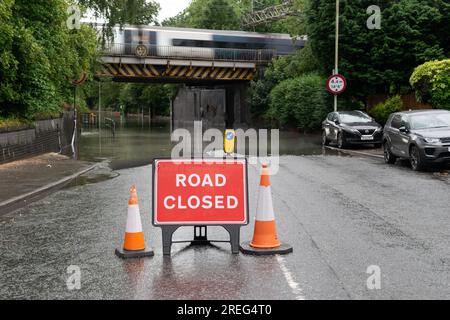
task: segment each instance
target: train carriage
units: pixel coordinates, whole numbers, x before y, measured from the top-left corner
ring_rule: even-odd
[[[273,34],[239,31],[228,31],[146,26],[127,26],[113,28],[113,38],[105,45],[111,54],[120,55],[137,55],[142,57],[183,58],[218,60],[252,61],[264,59],[268,60],[275,54],[279,56],[292,54],[297,49],[304,47],[305,39],[292,39],[288,34]]]

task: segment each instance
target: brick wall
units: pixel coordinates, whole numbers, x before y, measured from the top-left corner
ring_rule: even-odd
[[[416,100],[415,93],[408,93],[410,94],[405,94],[401,96],[403,101],[404,109],[407,110],[432,109],[431,105],[421,103]],[[368,110],[370,110],[377,105],[377,104],[382,103],[388,98],[388,95],[383,94],[379,94],[377,95],[373,95],[369,96],[368,101]]]
[[[15,131],[0,132],[0,164],[9,162],[28,157],[50,152],[59,152],[65,149],[70,145],[73,128],[73,112],[66,112],[62,118],[36,121],[35,128]]]

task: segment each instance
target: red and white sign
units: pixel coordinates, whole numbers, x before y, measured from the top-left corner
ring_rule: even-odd
[[[327,81],[327,90],[331,93],[335,95],[338,95],[342,93],[346,90],[347,84],[346,80],[344,76],[339,74],[335,74],[335,75],[330,76]]]
[[[247,173],[246,159],[181,159],[171,160],[162,159],[154,161],[153,171],[153,225],[173,224],[180,225],[195,225],[248,224]]]

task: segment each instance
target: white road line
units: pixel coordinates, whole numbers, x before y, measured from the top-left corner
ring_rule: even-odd
[[[277,260],[279,264],[285,278],[292,291],[296,296],[296,300],[304,300],[306,299],[303,293],[303,290],[300,288],[299,283],[296,282],[292,274],[289,270],[286,265],[285,260],[282,256],[278,255],[276,255]]]

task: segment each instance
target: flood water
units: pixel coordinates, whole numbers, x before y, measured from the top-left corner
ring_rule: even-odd
[[[141,122],[137,120],[117,121],[114,136],[110,128],[102,128],[100,132],[97,127],[87,126],[82,126],[82,132],[78,147],[78,156],[79,160],[92,161],[96,162],[106,160],[110,162],[110,167],[115,170],[150,164],[154,158],[170,157],[173,145],[170,139],[170,125],[168,121],[164,122],[149,123],[148,121]],[[280,131],[280,155],[318,155],[323,153],[321,142],[321,138],[319,134],[306,134],[295,132],[284,132]]]

